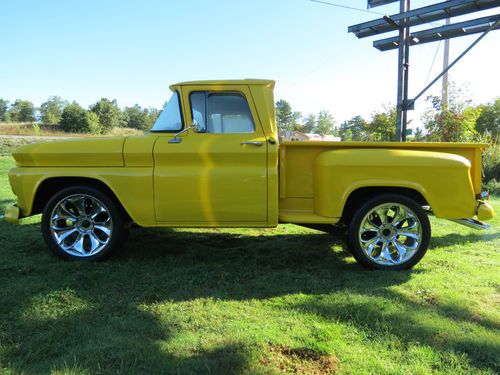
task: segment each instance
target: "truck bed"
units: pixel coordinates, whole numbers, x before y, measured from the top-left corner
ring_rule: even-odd
[[[314,163],[317,157],[325,151],[339,150],[374,149],[386,149],[396,154],[398,150],[405,150],[428,151],[458,155],[468,160],[471,164],[470,175],[474,193],[479,194],[481,189],[482,150],[488,147],[488,144],[466,143],[432,143],[366,142],[328,142],[316,141],[292,142],[288,141],[280,143],[279,166],[279,217],[282,222],[303,222],[334,223],[341,219],[338,214],[336,218],[320,216],[315,208],[314,196],[318,196],[314,186]]]

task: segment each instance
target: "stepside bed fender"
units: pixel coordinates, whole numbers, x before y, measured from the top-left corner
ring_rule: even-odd
[[[414,150],[386,149],[345,149],[325,151],[318,155],[313,162],[314,202],[314,210],[316,214],[328,217],[341,217],[347,200],[352,193],[360,188],[373,187],[400,187],[414,190],[421,194],[429,204],[437,217],[452,219],[475,216],[476,202],[470,172],[470,162],[465,158],[454,154],[439,152]]]

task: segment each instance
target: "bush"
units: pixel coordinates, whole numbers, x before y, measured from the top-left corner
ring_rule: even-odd
[[[63,111],[60,124],[62,128],[65,132],[78,133],[85,133],[96,134],[100,132],[99,118],[96,113],[85,111],[81,106],[74,102],[66,106]]]
[[[486,183],[483,190],[488,191],[491,195],[495,195],[500,196],[500,181],[498,181],[495,179],[493,179]]]
[[[487,183],[493,180],[500,181],[500,144],[496,144],[487,149],[485,153],[484,164],[484,172],[485,176],[484,181]]]

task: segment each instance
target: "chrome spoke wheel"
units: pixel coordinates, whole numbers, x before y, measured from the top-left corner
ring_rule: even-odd
[[[97,254],[103,250],[110,241],[113,231],[113,222],[111,214],[108,208],[99,200],[87,194],[73,194],[65,197],[56,204],[53,209],[50,216],[50,233],[61,250],[71,255],[78,257],[89,257]]]
[[[400,203],[384,203],[374,207],[367,212],[362,219],[359,227],[358,238],[361,249],[371,261],[381,266],[395,266],[406,262],[416,254],[422,242],[422,225],[417,215],[408,207]]]

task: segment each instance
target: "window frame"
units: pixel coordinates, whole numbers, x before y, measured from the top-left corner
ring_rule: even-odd
[[[204,114],[203,112],[205,123],[205,131],[201,132],[203,134],[254,134],[258,132],[257,128],[257,124],[254,117],[250,103],[247,97],[243,92],[236,90],[224,90],[220,91],[208,90],[194,90],[189,92],[188,99],[189,97],[189,107],[191,118],[194,119],[193,107],[192,102],[191,96],[196,93],[203,93],[205,101],[204,102]],[[253,126],[253,132],[225,132],[215,133],[207,131],[208,125],[208,98],[210,94],[217,95],[233,95],[242,97],[245,101],[248,109],[248,113]]]
[[[175,134],[181,131],[185,128],[184,117],[183,111],[182,108],[182,101],[181,103],[182,97],[179,91],[180,90],[174,90],[173,92],[176,96],[177,94],[178,103],[180,118],[181,122],[180,123],[181,127],[177,130],[153,130],[151,126],[150,132],[153,133],[170,133]],[[157,118],[160,116],[164,109],[163,108]]]

